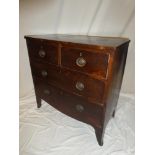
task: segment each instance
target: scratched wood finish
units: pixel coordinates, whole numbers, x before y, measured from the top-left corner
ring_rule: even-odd
[[[99,145],[103,146],[103,137],[105,129],[111,117],[114,117],[120,90],[125,67],[126,60],[129,42],[130,42],[128,38],[112,37],[96,37],[73,35],[58,35],[55,34],[51,35],[37,35],[25,36],[27,44],[32,74],[36,96],[37,106],[39,109],[41,106],[41,99],[45,100],[49,104],[65,114],[80,121],[84,122],[93,126],[95,130],[96,137]],[[82,67],[78,65],[77,60],[79,57],[84,59],[84,64]],[[77,83],[80,84],[77,88]]]

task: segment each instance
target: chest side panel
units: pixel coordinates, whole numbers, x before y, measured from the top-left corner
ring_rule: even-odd
[[[129,43],[127,43],[120,46],[120,47],[116,49],[115,54],[114,52],[111,64],[111,69],[108,81],[108,85],[106,93],[106,105],[105,122],[105,127],[112,116],[113,113],[117,105],[118,100],[123,78],[125,67],[127,54],[128,48]]]

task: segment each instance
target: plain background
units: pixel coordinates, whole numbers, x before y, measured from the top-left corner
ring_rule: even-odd
[[[20,70],[20,96],[23,96],[33,89],[33,85],[29,63],[28,54],[25,40],[23,35],[34,34],[53,34],[51,33],[70,34],[91,35],[100,36],[115,36],[128,37],[131,41],[128,53],[127,60],[123,82],[121,92],[126,93],[134,93],[135,69],[134,70],[135,62],[135,43],[134,24],[135,26],[134,17],[134,0],[20,0],[20,19],[20,33],[19,38]]]

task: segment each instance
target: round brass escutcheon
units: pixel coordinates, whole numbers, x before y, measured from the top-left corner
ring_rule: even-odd
[[[76,85],[76,89],[79,89],[77,90],[82,91],[84,88],[84,84],[81,82],[77,82]]]
[[[50,93],[51,92],[47,89],[45,89],[44,92],[44,94],[49,95]]]
[[[76,62],[77,66],[82,67],[84,67],[86,64],[86,60],[82,57],[80,57],[76,59]]]
[[[39,56],[42,58],[44,58],[46,55],[45,51],[41,49],[39,52]]]
[[[41,73],[43,77],[47,77],[48,74],[47,71],[43,70],[42,72],[41,70]]]
[[[78,104],[76,106],[76,110],[79,112],[83,112],[84,111],[84,107],[82,105]]]

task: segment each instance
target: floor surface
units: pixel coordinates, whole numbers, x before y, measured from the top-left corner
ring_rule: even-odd
[[[24,97],[20,99],[20,155],[134,155],[134,145],[135,147],[134,138],[134,121],[135,119],[134,96],[130,94],[121,94],[119,99],[115,117],[110,120],[106,129],[104,136],[104,144],[102,147],[98,145],[94,131],[93,127],[86,124],[73,119],[60,112],[51,106],[46,103],[47,102],[42,101],[42,106],[39,110],[37,107],[35,98],[34,91],[32,91]]]

